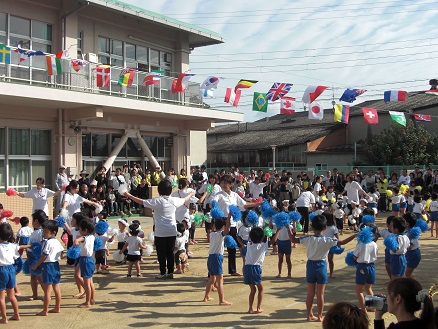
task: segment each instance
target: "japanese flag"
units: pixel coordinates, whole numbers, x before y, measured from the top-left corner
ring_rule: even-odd
[[[324,113],[322,105],[320,102],[312,102],[309,107],[309,111],[308,118],[311,119],[322,120],[324,115]]]

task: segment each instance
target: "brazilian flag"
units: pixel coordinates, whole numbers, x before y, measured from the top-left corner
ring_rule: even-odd
[[[268,102],[266,98],[266,93],[262,93],[254,92],[253,103],[253,111],[263,112],[267,112]]]

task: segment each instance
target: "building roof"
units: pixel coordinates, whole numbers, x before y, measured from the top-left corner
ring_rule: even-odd
[[[214,137],[208,139],[208,152],[242,151],[261,150],[271,149],[272,144],[278,147],[293,145],[298,145],[315,140],[326,135],[335,130],[339,129],[344,125],[332,122],[331,122],[329,123],[322,123],[304,126],[297,126],[293,128],[289,126],[278,129],[274,129],[249,130],[238,133],[236,131],[234,134],[230,133],[226,138],[221,138],[217,141],[214,141]]]
[[[362,111],[362,107],[374,108],[378,110],[378,112],[398,111],[407,113],[412,110],[414,112],[418,112],[429,109],[429,108],[438,106],[438,97],[426,95],[424,91],[417,92],[411,92],[407,93],[406,102],[391,102],[385,103],[383,99],[375,100],[369,100],[351,107],[350,112],[350,116],[358,116],[363,115]]]
[[[117,0],[88,0],[88,2],[96,5],[123,12],[123,13],[138,17],[179,30],[183,30],[189,33],[189,46],[192,48],[223,43],[224,41],[221,35],[217,33],[201,27],[177,20],[173,18],[150,11],[146,9]]]

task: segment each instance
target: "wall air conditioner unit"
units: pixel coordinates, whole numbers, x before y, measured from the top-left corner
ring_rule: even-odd
[[[97,54],[91,53],[87,53],[86,56],[86,60],[92,63],[98,63],[98,58]]]

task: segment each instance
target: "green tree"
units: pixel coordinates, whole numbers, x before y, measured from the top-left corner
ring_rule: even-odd
[[[421,164],[438,163],[438,140],[437,136],[430,133],[421,125],[416,125],[409,119],[405,128],[396,122],[379,134],[365,141],[364,149],[367,164],[372,165],[404,165]]]

